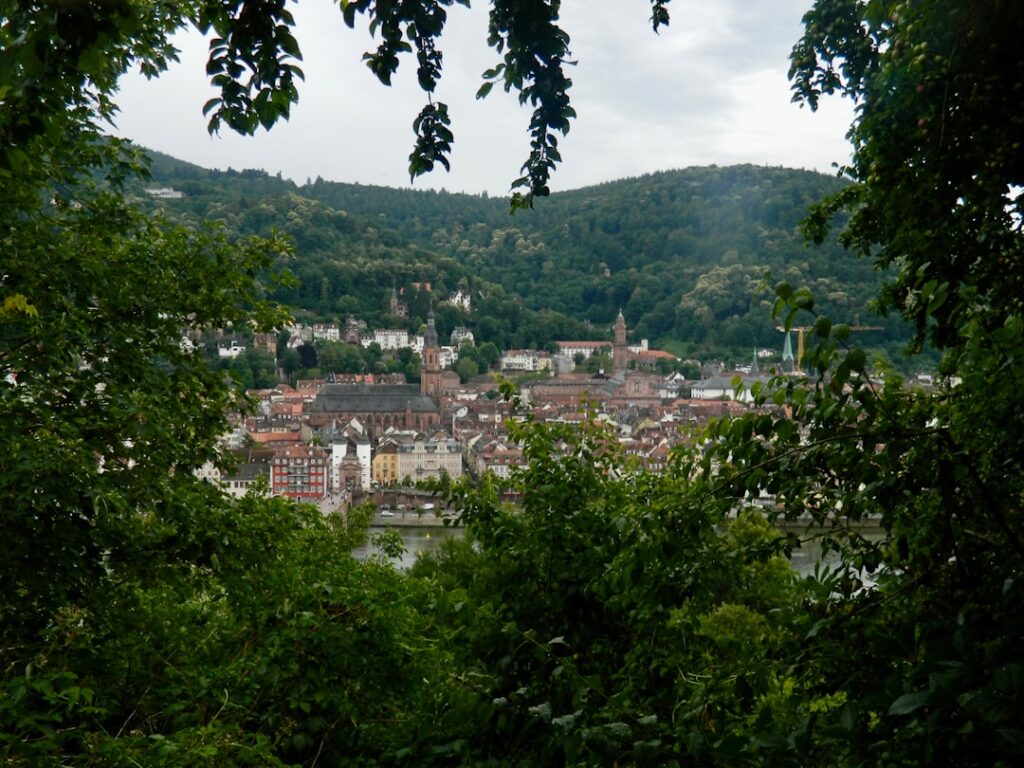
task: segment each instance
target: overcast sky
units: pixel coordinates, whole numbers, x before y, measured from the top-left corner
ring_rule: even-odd
[[[563,0],[561,23],[572,39],[571,96],[578,117],[560,147],[564,161],[554,176],[552,189],[563,190],[644,173],[696,165],[750,163],[812,169],[832,174],[832,163],[848,161],[850,147],[844,137],[853,113],[847,101],[828,100],[816,114],[791,103],[787,78],[788,52],[801,33],[800,19],[812,0],[676,0],[670,4],[672,24],[657,35],[650,30],[647,0]],[[415,60],[404,58],[392,88],[382,86],[360,60],[363,52],[374,47],[363,18],[349,31],[331,0],[306,0],[292,5],[306,78],[290,120],[253,137],[237,136],[225,127],[219,136],[209,137],[200,108],[212,94],[205,77],[206,41],[195,30],[175,38],[182,60],[156,81],[133,74],[122,79],[117,133],[143,145],[210,168],[260,168],[304,183],[307,178],[408,187],[407,158],[413,144],[412,122],[425,100],[415,81]],[[499,60],[486,44],[487,4],[477,0],[474,8],[452,7],[443,41],[445,74],[435,98],[448,104],[455,134],[451,174],[439,169],[412,186],[505,195],[528,154],[529,109],[520,107],[516,97],[496,87],[485,101],[474,100],[481,73]]]

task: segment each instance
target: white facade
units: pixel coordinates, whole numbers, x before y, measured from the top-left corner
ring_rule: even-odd
[[[586,359],[601,351],[611,355],[613,346],[612,342],[578,341],[559,341],[557,342],[559,348],[560,354],[573,358],[576,354],[580,354]]]
[[[221,470],[214,465],[213,462],[208,460],[200,467],[193,470],[193,474],[199,479],[214,484],[219,484],[222,476]]]
[[[289,334],[289,347],[295,347],[301,345],[302,342],[311,342],[313,339],[313,331],[310,326],[302,325],[285,326],[285,329]]]
[[[471,298],[469,292],[460,290],[458,290],[449,296],[448,302],[466,311],[470,311],[471,307]]]
[[[408,477],[414,482],[429,479],[439,479],[444,472],[453,480],[462,476],[462,458],[461,445],[456,439],[440,439],[419,440],[398,446],[397,461],[397,475],[401,481]]]
[[[551,358],[549,353],[535,350],[523,349],[519,350],[510,350],[504,353],[501,359],[501,369],[508,371],[517,371],[534,372],[551,368]]]
[[[341,333],[338,326],[331,324],[314,324],[312,327],[312,335],[315,340],[320,340],[338,342],[341,340]]]
[[[342,488],[340,471],[342,462],[345,458],[349,447],[347,440],[331,443],[330,468],[331,488],[336,492]],[[356,454],[361,470],[361,481],[363,489],[369,489],[371,481],[371,447],[368,440],[355,442]]]
[[[377,329],[373,333],[362,340],[362,346],[367,347],[373,343],[377,343],[383,351],[403,349],[410,346],[408,331],[403,329]]]
[[[740,381],[740,388],[738,392],[732,377],[724,376],[715,376],[710,378],[695,382],[691,386],[691,398],[699,400],[735,400],[739,402],[748,403],[753,402],[753,395],[751,389],[754,383],[760,383],[763,387],[770,381],[769,377],[755,377],[743,376]]]
[[[236,340],[232,340],[229,345],[219,346],[218,349],[218,357],[223,359],[228,358],[235,358],[242,354],[246,349],[245,345]]]
[[[145,190],[147,194],[156,199],[180,199],[184,198],[184,193],[165,186],[164,188],[153,188]]]
[[[473,332],[469,329],[462,326],[458,326],[452,330],[450,340],[452,345],[458,347],[464,344],[469,344],[471,345],[475,343],[475,338]]]
[[[266,471],[247,469],[246,465],[242,465],[235,475],[226,475],[211,462],[207,461],[200,467],[194,470],[194,475],[198,478],[211,484],[219,486],[224,493],[234,498],[242,498],[263,479],[266,488]]]
[[[443,346],[439,348],[439,363],[441,368],[447,368],[455,364],[458,358],[459,352],[457,347],[451,346]]]

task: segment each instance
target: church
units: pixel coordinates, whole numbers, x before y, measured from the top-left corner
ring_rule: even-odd
[[[355,417],[365,427],[371,440],[375,440],[389,428],[426,432],[441,421],[439,405],[444,375],[440,366],[440,350],[433,312],[431,310],[424,335],[420,384],[383,385],[367,384],[325,384],[307,410],[310,425],[327,436],[341,429]]]

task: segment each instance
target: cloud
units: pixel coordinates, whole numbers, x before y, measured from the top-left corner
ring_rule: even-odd
[[[788,51],[799,35],[803,2],[792,0],[672,4],[673,24],[656,36],[650,29],[646,4],[590,0],[563,4],[562,24],[572,37],[572,52],[579,65],[570,68],[573,104],[579,116],[561,147],[565,162],[556,173],[553,188],[562,189],[683,165],[758,162],[827,170],[831,161],[847,159],[845,132],[851,113],[841,106],[824,119],[790,104],[786,78]],[[306,0],[294,7],[306,78],[290,121],[256,137],[208,136],[200,107],[211,94],[204,75],[206,44],[195,31],[177,38],[182,61],[156,82],[130,76],[123,79],[119,131],[145,145],[209,167],[263,168],[303,182],[307,177],[395,186],[409,186],[406,168],[413,141],[411,123],[425,99],[415,83],[415,61],[404,60],[392,88],[383,88],[361,62],[362,53],[374,46],[361,19],[355,32],[346,28],[332,3]],[[436,97],[449,105],[455,131],[452,174],[436,172],[414,186],[504,194],[528,153],[528,110],[520,107],[516,96],[496,89],[482,102],[474,98],[483,70],[495,64],[499,56],[486,46],[487,5],[468,9],[454,5],[443,41],[445,75]]]

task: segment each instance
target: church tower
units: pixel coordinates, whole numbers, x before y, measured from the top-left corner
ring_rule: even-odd
[[[786,330],[782,355],[782,368],[784,372],[791,373],[795,370],[796,364],[792,348],[791,333]]]
[[[613,344],[613,371],[617,372],[626,370],[628,361],[627,330],[624,317],[621,310],[620,311],[614,325]]]
[[[442,386],[442,375],[440,365],[440,352],[433,311],[431,309],[428,316],[427,327],[424,333],[424,339],[422,355],[421,376],[421,393],[439,402]]]

